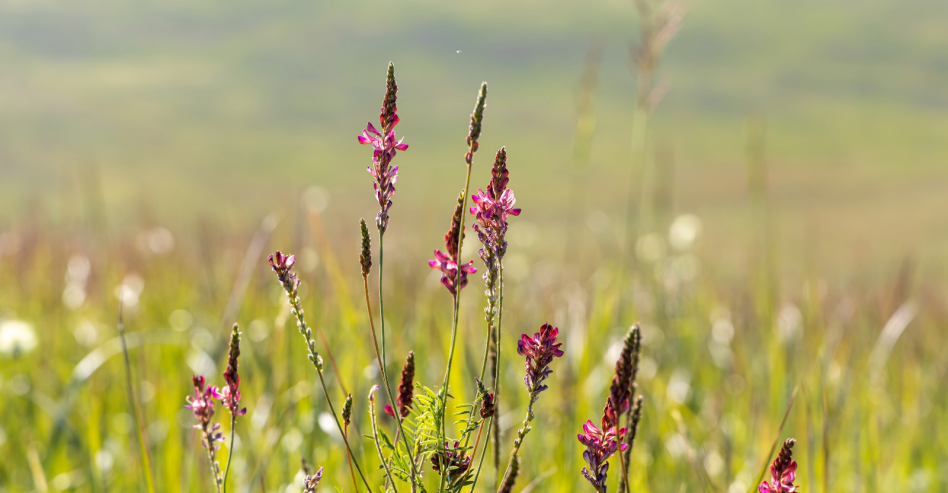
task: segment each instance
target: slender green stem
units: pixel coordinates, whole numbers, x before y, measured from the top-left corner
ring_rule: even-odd
[[[446,407],[446,399],[448,392],[449,379],[453,362],[458,324],[459,300],[459,293],[456,292],[453,297],[453,318],[449,354],[445,374],[442,385],[441,393],[444,397],[442,404],[442,412]],[[455,286],[459,287],[457,281]]]
[[[479,379],[483,381],[484,376],[486,372],[487,363],[490,351],[490,348],[492,340],[491,340],[493,329],[492,324],[488,324],[487,329],[486,341],[484,354],[482,362],[482,367],[479,375]]]
[[[384,375],[385,364],[387,364],[386,354],[385,321],[384,313],[383,282],[384,251],[383,242],[384,234],[380,230],[379,235],[379,262],[378,285],[380,312],[381,349],[380,364],[380,368]]]
[[[202,429],[204,442],[212,473],[212,477],[214,481],[217,493],[221,493],[221,476],[214,449],[214,440],[211,431],[210,433],[206,427]]]
[[[383,357],[380,352],[378,341],[375,330],[368,292],[368,281],[367,276],[364,276],[364,288],[367,312],[369,319],[378,362],[385,389],[390,401],[394,404],[396,402],[387,377],[387,371],[383,362]],[[396,417],[397,425],[397,432],[402,436],[407,455],[411,455],[411,448],[406,435],[403,430],[402,420],[401,416]],[[416,491],[416,479],[418,476],[415,466],[414,461],[412,461],[411,475],[412,491]],[[381,251],[382,243],[380,234],[380,279],[381,277]],[[380,286],[380,310],[381,308],[381,284]],[[384,455],[379,458],[384,461]],[[384,351],[384,342],[381,350]],[[396,437],[396,444],[399,438]]]
[[[127,391],[129,400],[132,407],[132,413],[135,421],[145,479],[148,493],[154,493],[155,490],[151,473],[151,465],[142,425],[139,405],[133,387],[130,363],[125,336],[125,329],[122,314],[122,304],[120,299],[118,329],[122,345],[122,349],[124,361]]]
[[[354,491],[357,493],[359,492],[358,484],[355,475],[352,462],[351,454],[347,449],[347,459],[350,471],[352,482],[353,480]],[[344,426],[344,437],[348,440],[347,431],[347,426]]]
[[[299,330],[304,337],[310,352],[309,358],[315,367],[328,406],[349,454],[353,455],[351,449],[348,439],[345,435],[345,431],[334,407],[323,375],[322,366],[322,361],[315,349],[315,342],[312,338],[311,331],[306,325],[300,300],[296,292],[295,288],[291,290],[285,287],[289,299],[296,317]],[[355,467],[367,490],[372,490],[360,468],[357,461],[354,462]]]
[[[507,468],[504,475],[504,482],[510,473],[514,463],[517,459],[518,454],[524,438],[531,429],[530,424],[534,418],[533,407],[539,395],[537,392],[531,392],[530,400],[528,406],[526,416],[515,440],[513,449],[511,451],[510,457]]]
[[[499,272],[498,276],[499,290],[499,294],[495,349],[496,358],[493,370],[494,371],[492,386],[495,396],[495,401],[498,405],[495,408],[495,412],[499,412],[500,384],[500,363],[502,335],[503,297],[504,289],[503,258],[498,256]],[[499,486],[500,446],[500,424],[494,430],[494,440],[495,444],[494,451],[495,473],[495,491]]]
[[[488,326],[488,341],[480,375],[480,379],[483,380],[486,369],[487,358],[491,341],[491,333],[493,333],[495,348],[494,365],[492,369],[492,386],[491,388],[494,392],[494,401],[496,406],[499,400],[498,395],[499,379],[500,333],[500,329],[502,317],[503,283],[503,267],[501,258],[498,258],[498,277],[496,282],[492,289],[498,290],[498,306],[493,327]],[[479,476],[480,468],[487,450],[487,444],[490,443],[491,431],[495,431],[494,441],[495,443],[494,451],[495,459],[495,484],[499,481],[499,440],[499,427],[494,429],[491,422],[488,426],[488,436],[484,451],[480,460],[475,478]],[[467,428],[470,428],[470,424],[473,420],[473,412],[469,419]],[[465,441],[466,446],[469,441]]]
[[[228,450],[228,457],[223,478],[223,485],[222,492],[226,493],[227,487],[227,480],[231,463],[232,456],[234,445],[235,434],[236,414],[231,413],[231,427],[230,446]]]
[[[486,343],[482,363],[482,367],[478,378],[482,383],[485,375],[490,352],[491,343],[493,342],[492,338],[494,333],[495,317],[493,310],[495,309],[492,305],[494,292],[497,288],[496,284],[492,285],[488,284],[490,297],[488,308],[491,314],[488,318]],[[473,409],[469,416],[465,430],[469,430],[474,420],[474,414]],[[465,448],[469,442],[470,434],[466,433],[464,444]],[[486,268],[491,269],[492,265]],[[488,434],[488,443],[490,436]]]
[[[457,270],[455,282],[454,309],[451,343],[442,390],[443,394],[447,397],[447,392],[454,354],[459,315],[459,299],[461,288],[460,284],[462,272],[461,271],[461,256],[464,233],[464,227],[466,216],[465,212],[467,208],[468,191],[470,180],[472,165],[468,164],[462,203],[462,213],[460,223],[460,229],[458,237],[457,252]],[[446,407],[446,398],[442,403]],[[384,330],[383,332],[383,344],[384,342]]]
[[[478,480],[484,459],[487,453],[487,448],[486,443],[478,464],[471,486],[470,492],[473,493],[475,487]],[[488,419],[490,420],[487,425],[488,438],[492,429],[494,420],[496,415]],[[495,446],[496,449],[496,443]]]
[[[382,464],[389,482],[390,482],[395,493],[397,493],[397,488],[393,479],[389,465],[384,459],[384,454],[381,448],[379,434],[377,424],[373,393],[375,389],[373,389],[370,393],[369,403],[370,409],[369,409],[374,442],[379,456],[382,460]]]
[[[331,413],[336,423],[340,433],[343,437],[347,450],[350,455],[353,455],[348,441],[345,435],[345,432],[339,419],[329,396],[327,387],[321,370],[317,370],[318,376]],[[352,461],[360,477],[368,490],[372,490],[363,474],[359,466],[357,461]]]
[[[483,419],[480,423],[478,427],[478,432],[476,437],[474,446],[472,449],[471,456],[472,458],[476,457],[477,449],[478,449],[481,438],[487,419]],[[458,479],[455,484],[458,486],[457,490],[460,490],[464,484],[470,476],[472,471],[469,467],[468,470],[460,477]],[[466,443],[465,446],[466,449]]]
[[[397,445],[400,435],[400,429],[396,429],[396,435],[394,441]],[[389,485],[389,480],[387,477],[383,487],[383,492],[387,490]],[[390,458],[388,462],[390,467],[394,458]],[[414,471],[414,460],[412,460],[412,467]],[[412,483],[412,487],[415,488],[414,483]],[[410,457],[410,450],[408,454]],[[383,459],[385,458],[380,458]]]
[[[497,288],[499,293],[498,298],[498,309],[496,321],[496,333],[495,350],[496,358],[493,370],[493,377],[492,390],[494,391],[495,413],[499,400],[499,363],[501,343],[501,331],[503,307],[503,269],[502,256],[497,259],[498,265],[498,275]],[[477,482],[484,459],[487,453],[487,443],[490,443],[491,432],[495,430],[494,443],[495,467],[495,491],[499,486],[499,433],[495,432],[499,430],[499,425],[495,428],[493,425],[494,417],[491,417],[487,427],[487,431],[488,439],[479,461],[478,465],[470,491],[473,492]],[[483,377],[483,368],[481,376]]]
[[[457,252],[457,271],[454,285],[455,287],[455,293],[453,297],[453,319],[452,330],[449,353],[445,374],[440,393],[442,398],[441,401],[442,407],[441,412],[442,416],[446,413],[450,376],[453,363],[459,318],[459,297],[461,288],[460,283],[462,273],[461,270],[461,256],[464,233],[464,226],[466,214],[468,194],[472,165],[468,163],[462,202],[460,225],[458,237]],[[442,420],[442,435],[445,435],[446,420]],[[443,475],[439,491],[443,491],[445,475]]]

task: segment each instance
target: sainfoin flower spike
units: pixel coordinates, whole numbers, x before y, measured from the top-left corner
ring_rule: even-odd
[[[472,196],[473,205],[470,209],[470,213],[475,216],[475,223],[474,228],[486,250],[481,250],[481,256],[490,267],[489,257],[502,258],[506,251],[505,235],[508,227],[507,220],[509,216],[519,216],[521,208],[514,208],[516,201],[513,191],[507,187],[509,173],[506,167],[507,153],[503,147],[497,152],[492,170],[492,177],[486,191],[479,189],[477,194]]]
[[[193,375],[192,380],[194,388],[194,394],[186,398],[188,403],[185,408],[191,409],[198,423],[193,427],[202,431],[202,443],[206,450],[211,466],[215,482],[219,491],[223,481],[219,465],[216,459],[216,453],[218,449],[217,443],[223,441],[223,436],[220,431],[220,424],[212,423],[214,412],[215,401],[223,398],[216,387],[207,385],[204,377],[199,375]]]
[[[519,451],[525,437],[531,429],[530,423],[534,420],[534,406],[541,392],[549,388],[542,383],[553,373],[549,366],[556,357],[562,357],[565,353],[560,349],[562,344],[557,342],[558,329],[549,324],[543,324],[537,332],[532,337],[523,333],[518,343],[518,354],[525,357],[526,361],[525,365],[526,373],[524,381],[529,393],[526,415],[521,427],[518,431],[515,439],[502,485],[501,491],[511,491],[515,482],[519,465]]]
[[[623,347],[619,358],[616,363],[614,378],[610,387],[610,393],[603,411],[603,416],[601,422],[603,429],[619,426],[619,417],[629,410],[633,390],[634,376],[638,363],[640,344],[640,331],[637,323],[629,331],[623,342]]]
[[[770,466],[771,476],[770,482],[765,480],[759,485],[758,489],[759,493],[793,493],[797,491],[797,486],[792,485],[796,477],[797,462],[792,459],[792,448],[795,443],[795,439],[791,438],[785,441],[777,457]]]
[[[345,429],[334,408],[323,376],[324,362],[316,349],[316,345],[312,330],[307,324],[298,291],[300,283],[292,269],[296,258],[292,255],[285,255],[278,250],[268,258],[272,270],[276,273],[278,280],[283,288],[288,302],[291,308],[291,313],[296,320],[296,324],[300,333],[304,338],[308,350],[307,359],[314,365],[323,394],[329,407],[329,413],[343,438],[347,453],[351,458],[351,449]],[[367,489],[370,487],[357,461],[353,459],[353,466]]]
[[[283,255],[279,250],[270,255],[268,260],[280,283],[284,290],[297,322],[297,328],[304,337],[309,351],[307,358],[313,363],[317,370],[321,373],[323,369],[323,360],[316,350],[315,341],[312,336],[312,331],[305,322],[301,302],[298,296],[298,289],[301,283],[292,269],[295,264],[295,255]]]
[[[467,285],[467,275],[477,272],[473,265],[473,260],[459,266],[459,255],[458,246],[463,239],[464,233],[461,223],[464,196],[463,192],[458,198],[458,202],[452,217],[451,227],[444,237],[447,254],[438,250],[434,251],[435,259],[429,261],[429,267],[442,271],[441,282],[449,291],[452,295],[456,295],[459,289]],[[459,268],[460,270],[460,287],[454,286],[457,281]]]
[[[622,415],[630,412],[641,345],[641,338],[638,324],[634,324],[625,337],[620,355],[616,363],[614,376],[606,402],[599,427],[595,426],[592,421],[587,421],[583,428],[584,433],[578,435],[578,439],[587,449],[582,456],[588,465],[581,470],[584,477],[599,491],[605,491],[608,468],[607,460],[619,450],[625,451],[630,449],[641,413],[641,396],[636,400],[636,404],[629,418],[628,428],[619,426]],[[624,468],[620,473],[620,491],[623,490],[626,472]],[[629,439],[623,440],[629,434]],[[622,465],[627,469],[627,463]]]
[[[526,357],[526,375],[523,380],[531,395],[537,394],[549,388],[541,383],[553,372],[548,367],[555,357],[561,357],[565,353],[560,349],[563,343],[557,343],[558,328],[543,323],[538,332],[531,337],[523,333],[518,343],[518,354]]]
[[[299,285],[296,274],[291,271],[295,263],[295,255],[285,255],[277,251],[270,255],[268,259],[272,269],[277,275],[279,281],[287,292],[294,292]]]
[[[233,328],[229,349],[228,358],[228,363],[223,375],[227,384],[221,389],[222,401],[223,406],[236,416],[240,416],[246,414],[246,408],[240,408],[240,401],[241,395],[239,389],[240,379],[238,371],[238,358],[240,354],[240,333],[236,323]]]
[[[607,461],[619,448],[619,442],[625,434],[626,429],[613,427],[605,430],[595,426],[589,419],[583,427],[584,434],[578,434],[578,439],[587,449],[582,455],[587,464],[581,471],[584,477],[600,492],[606,492],[606,482],[609,465]],[[626,449],[627,445],[622,443],[622,450]]]
[[[369,173],[375,178],[374,188],[376,198],[380,207],[376,222],[380,234],[384,234],[389,220],[388,211],[392,204],[391,198],[395,191],[394,185],[397,180],[398,167],[390,165],[397,151],[404,151],[408,149],[408,144],[403,144],[401,140],[396,141],[394,128],[399,122],[396,103],[397,95],[397,86],[394,75],[394,64],[389,63],[386,81],[386,90],[379,118],[381,130],[377,129],[370,121],[358,139],[360,144],[373,146],[373,154],[372,163],[368,168]]]

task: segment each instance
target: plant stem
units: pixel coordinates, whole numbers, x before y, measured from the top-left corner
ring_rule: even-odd
[[[494,307],[492,306],[494,297],[493,296],[494,292],[497,288],[496,283],[493,285],[489,285],[489,289],[490,297],[488,303],[488,310],[491,311],[491,315],[488,319],[487,332],[487,337],[484,354],[482,362],[482,367],[478,378],[482,383],[486,372],[487,364],[490,355],[491,343],[496,339],[495,324],[495,316],[493,313]],[[474,420],[473,409],[469,416],[465,430],[469,429]],[[470,434],[465,435],[465,448],[469,442]],[[496,368],[496,354],[493,361]],[[488,269],[492,269],[492,266],[487,266]],[[489,435],[488,436],[489,443]]]
[[[295,289],[291,291],[287,289],[286,292],[297,320],[298,327],[306,342],[310,352],[309,358],[313,364],[317,372],[321,386],[332,416],[343,439],[347,449],[347,453],[352,454],[351,448],[342,425],[335,410],[323,375],[321,359],[315,350],[315,342],[312,338],[311,331],[306,325],[300,300]],[[367,489],[372,490],[356,460],[354,463],[355,467]]]
[[[480,459],[475,473],[470,492],[473,493],[479,476],[484,459],[487,453],[487,449],[486,444]],[[492,429],[494,420],[496,415],[489,418],[487,433],[488,431],[488,438]],[[495,407],[496,405],[496,398],[495,400]],[[495,447],[496,449],[496,442]]]
[[[396,429],[396,435],[394,441],[396,445],[399,440],[400,433],[400,429]],[[387,477],[386,480],[383,486],[383,492],[387,490],[389,484],[389,480]],[[388,463],[390,468],[393,460],[393,459],[389,459]],[[414,459],[412,463],[414,469]],[[409,454],[410,456],[410,451]],[[414,484],[413,487],[414,489]]]
[[[205,425],[202,429],[204,442],[212,473],[212,477],[214,481],[217,493],[221,493],[221,484],[219,467],[217,463],[214,448],[214,443],[212,435]]]
[[[395,493],[397,493],[397,489],[388,464],[384,459],[384,454],[381,447],[380,442],[377,424],[375,408],[373,395],[375,389],[372,390],[369,395],[370,416],[374,442],[376,446],[377,452],[380,458],[388,480],[390,482]],[[415,489],[414,482],[412,483],[412,488]]]
[[[480,423],[474,446],[471,453],[471,459],[475,458],[479,443],[481,438],[485,423],[488,419],[483,419]],[[456,483],[460,488],[463,488],[464,482],[470,477],[471,473],[471,469],[469,467],[468,470],[460,477]]]
[[[347,448],[347,459],[354,488],[354,492],[359,493],[358,484],[356,480],[352,462],[351,455]],[[348,426],[344,426],[344,436],[347,440],[347,430]]]
[[[231,429],[230,446],[228,450],[228,457],[223,478],[223,485],[222,492],[226,493],[227,485],[227,478],[229,473],[234,445],[235,431],[236,418],[236,414],[231,413]]]
[[[445,374],[440,393],[442,397],[441,403],[442,405],[441,413],[443,417],[446,410],[448,396],[449,382],[454,356],[459,318],[459,297],[461,288],[460,284],[461,276],[461,256],[464,233],[464,226],[466,215],[464,212],[467,208],[468,191],[470,180],[472,166],[469,162],[467,169],[465,186],[463,192],[460,225],[458,236],[457,253],[457,271],[454,285],[455,291],[453,298],[453,319],[452,330],[449,353]],[[446,420],[442,419],[442,435],[445,435]],[[443,490],[445,476],[443,474],[441,485],[438,490]],[[384,331],[383,333],[383,344],[384,342]],[[447,471],[445,463],[445,471]]]
[[[500,357],[502,329],[503,301],[504,282],[503,271],[503,257],[498,257],[499,269],[498,279],[499,287],[499,294],[495,349],[495,359],[493,371],[494,372],[492,385],[495,396],[495,413],[499,413],[499,399],[500,395],[499,388],[500,380],[499,376],[500,370]],[[498,426],[494,428],[494,439],[495,491],[499,486],[500,448],[500,427],[498,422]]]
[[[118,329],[120,336],[124,361],[127,391],[134,416],[140,449],[141,458],[144,471],[147,493],[155,493],[151,470],[150,460],[141,421],[140,408],[134,390],[129,358],[125,336],[125,330],[122,313],[123,303],[120,299],[119,304],[119,312]]]
[[[514,463],[515,462],[524,438],[531,429],[530,424],[534,416],[533,411],[533,407],[538,398],[538,392],[531,392],[530,400],[528,404],[527,413],[522,426],[518,432],[518,435],[514,442],[514,446],[511,452],[507,468],[504,475],[504,482],[506,482],[507,478],[510,473]]]
[[[463,194],[462,211],[457,249],[457,270],[455,282],[454,307],[452,334],[448,360],[444,380],[442,387],[444,395],[447,396],[447,390],[453,361],[458,323],[460,286],[461,274],[461,255],[464,232],[464,224],[467,215],[463,213],[467,208],[468,191],[470,180],[472,164],[468,164],[467,168],[466,181]],[[383,343],[384,341],[384,330],[383,332]],[[446,407],[446,398],[444,404]]]
[[[317,371],[322,388],[332,415],[340,432],[343,436],[347,451],[348,454],[352,454],[351,448],[348,441],[340,421],[330,399],[326,385],[321,371],[317,369]],[[354,461],[353,463],[360,477],[368,490],[372,490],[371,489],[360,468],[357,461]]]
[[[373,320],[368,291],[368,281],[367,276],[363,276],[364,288],[367,312],[368,315],[378,362],[385,389],[390,401],[394,404],[396,402],[387,377],[387,372],[383,361],[383,357],[380,351]],[[398,415],[396,419],[397,425],[397,432],[402,436],[407,454],[411,455],[411,448],[406,435],[403,431],[402,418]],[[412,483],[412,492],[416,491],[416,487],[415,483],[417,476],[414,461],[411,461],[412,465],[411,471]],[[382,243],[380,234],[380,262],[379,275],[381,280],[381,254]],[[381,281],[380,282],[380,311],[381,309]],[[383,341],[382,351],[384,352],[384,339]],[[384,461],[384,455],[379,458]],[[382,322],[384,326],[384,317]],[[396,436],[396,445],[398,440]]]
[[[380,311],[381,350],[379,357],[380,370],[384,379],[385,366],[387,362],[386,356],[385,321],[384,313],[383,282],[384,250],[383,244],[384,234],[380,230],[379,235],[379,254],[378,287]],[[373,337],[374,335],[374,321],[373,323]],[[378,350],[378,341],[375,342]],[[368,296],[366,299],[368,305]],[[372,320],[370,314],[370,321]]]

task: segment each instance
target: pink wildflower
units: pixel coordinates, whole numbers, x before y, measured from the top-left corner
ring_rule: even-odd
[[[790,437],[783,445],[777,457],[770,467],[772,477],[770,482],[765,480],[759,485],[758,489],[759,493],[793,493],[797,491],[797,486],[792,485],[796,475],[797,462],[792,459],[792,448],[796,441]]]
[[[526,375],[523,380],[531,394],[538,394],[549,387],[541,384],[553,372],[548,367],[555,357],[561,357],[565,353],[560,349],[563,343],[557,343],[558,329],[549,324],[543,324],[533,338],[523,333],[518,343],[517,354],[526,357]]]
[[[451,227],[444,237],[447,254],[438,250],[434,251],[435,259],[429,261],[429,267],[442,271],[441,282],[449,291],[452,295],[456,295],[459,289],[467,286],[467,275],[477,272],[473,265],[473,261],[459,265],[458,260],[460,254],[459,249],[464,233],[461,227],[463,196],[463,192],[459,197],[452,220]]]
[[[626,433],[626,429],[612,427],[604,430],[595,426],[589,419],[583,426],[584,433],[577,435],[579,441],[588,448],[582,455],[588,467],[583,467],[582,474],[598,491],[605,491],[605,487],[609,465],[607,461],[619,448],[619,442]],[[622,444],[620,449],[625,450],[628,445]]]
[[[397,114],[396,98],[397,90],[394,74],[394,65],[390,63],[388,69],[385,95],[379,118],[381,130],[377,129],[370,121],[358,139],[360,144],[372,146],[373,150],[372,164],[368,168],[369,173],[375,178],[374,188],[376,198],[380,207],[376,222],[381,234],[384,234],[388,224],[388,211],[392,204],[391,198],[395,191],[398,167],[390,165],[397,151],[404,151],[408,148],[407,144],[402,143],[403,139],[396,140],[394,128],[400,120]]]

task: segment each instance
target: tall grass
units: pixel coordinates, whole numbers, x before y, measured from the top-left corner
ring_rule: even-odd
[[[698,252],[655,259],[649,271],[665,276],[662,293],[641,287],[636,296],[665,303],[636,303],[644,337],[640,390],[646,397],[645,416],[632,458],[630,481],[633,492],[704,489],[685,452],[691,449],[716,491],[748,491],[767,457],[794,387],[800,390],[783,432],[798,438],[799,484],[812,491],[879,489],[932,492],[947,484],[942,458],[947,452],[941,424],[948,416],[948,402],[940,388],[948,367],[940,352],[944,291],[927,279],[912,282],[910,273],[876,285],[816,285],[802,292],[783,285],[776,320],[765,322],[753,271],[738,277],[714,272],[712,252]],[[87,491],[136,490],[145,481],[126,389],[122,352],[115,339],[116,286],[133,284],[132,272],[145,281],[135,303],[125,307],[130,369],[140,401],[158,491],[196,491],[209,483],[184,401],[194,371],[221,370],[224,359],[220,344],[228,335],[216,325],[237,258],[216,258],[204,267],[185,245],[168,255],[146,254],[122,240],[109,245],[109,256],[73,247],[76,236],[47,231],[0,261],[0,292],[4,321],[22,320],[32,324],[39,344],[31,351],[4,355],[0,376],[1,486],[9,492],[37,489],[27,452],[34,449],[51,489]],[[306,372],[304,349],[288,324],[288,313],[260,257],[238,314],[246,329],[242,356],[243,398],[250,412],[239,430],[231,474],[233,483],[269,492],[298,482],[300,457],[325,467],[323,484],[346,488],[351,481],[338,431],[326,420],[327,404]],[[524,447],[520,474],[525,483],[543,476],[543,491],[578,491],[583,487],[573,435],[582,418],[600,413],[614,357],[609,356],[625,329],[613,325],[611,310],[618,303],[613,261],[583,267],[593,274],[579,281],[585,295],[551,277],[550,262],[540,259],[506,283],[509,297],[531,301],[507,309],[507,327],[528,327],[542,317],[558,321],[568,342],[560,376],[544,398],[548,408],[536,418],[534,447]],[[314,327],[319,327],[338,363],[339,378],[325,381],[330,393],[342,400],[341,381],[357,397],[379,382],[365,316],[348,320],[339,306],[360,302],[357,296],[342,301],[323,264],[302,266],[303,298]],[[419,361],[439,361],[448,341],[443,287],[430,281],[421,256],[390,265],[393,286],[386,316],[402,335],[389,341],[395,355],[414,350]],[[74,310],[63,305],[64,275],[71,256],[86,255],[92,263],[84,303]],[[503,386],[518,390],[521,370],[509,343],[502,346]],[[466,377],[480,371],[481,355],[466,341],[457,352],[455,366]],[[510,417],[500,416],[501,433],[507,438],[526,396],[512,391],[506,396]],[[459,326],[459,340],[481,341],[482,329],[474,308]],[[353,454],[371,472],[379,465],[367,443],[355,440]],[[695,255],[701,268],[693,279],[673,269],[681,255]],[[351,437],[367,433],[366,403],[356,401]],[[355,237],[340,236],[319,251],[355,252]],[[353,259],[340,281],[358,284],[359,272]],[[910,299],[918,311],[912,319],[893,315]],[[221,235],[215,243],[240,250],[247,244]],[[481,303],[479,293],[469,289],[461,302],[474,307]],[[275,242],[293,238],[289,228],[277,228]],[[671,412],[678,411],[687,433],[682,435]],[[205,267],[212,275],[204,279],[194,274]],[[665,324],[648,323],[661,311]],[[395,426],[386,416],[380,426]],[[460,402],[473,396],[454,394]],[[883,330],[887,323],[903,328]]]

